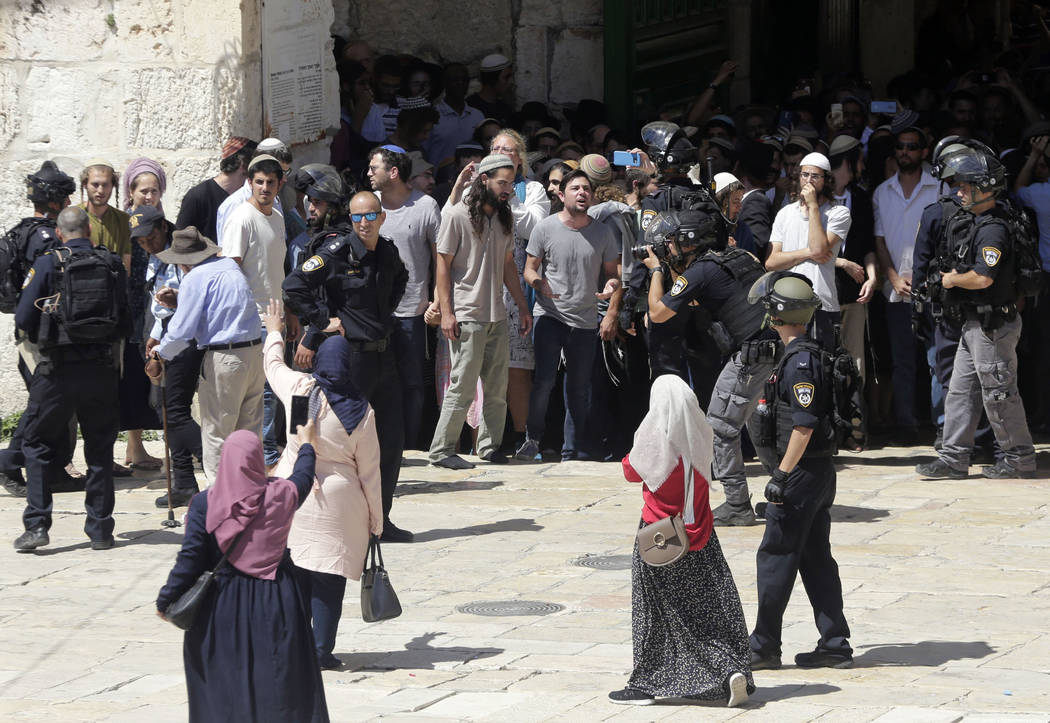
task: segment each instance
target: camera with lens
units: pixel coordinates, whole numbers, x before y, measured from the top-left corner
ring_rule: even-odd
[[[636,245],[631,248],[631,252],[634,258],[640,262],[648,258],[648,252],[651,247],[654,255],[662,261],[668,260],[669,250],[665,239],[659,239],[650,244],[644,244]]]

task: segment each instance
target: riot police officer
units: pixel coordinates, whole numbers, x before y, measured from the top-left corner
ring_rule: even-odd
[[[677,226],[670,232],[667,258],[673,262],[683,254],[694,260],[678,273],[671,288],[665,292],[664,272],[656,254],[652,250],[644,263],[651,273],[648,299],[652,347],[657,355],[680,335],[683,324],[688,325],[690,315],[703,315],[708,326],[707,338],[714,340],[719,357],[728,356],[729,360],[719,374],[708,406],[708,419],[715,433],[713,475],[723,483],[727,501],[714,510],[715,525],[751,525],[757,522],[749,500],[739,433],[758,400],[760,391],[776,360],[778,347],[774,332],[762,329],[763,307],[748,302],[748,292],[755,281],[764,274],[761,263],[748,251],[727,246],[726,228],[716,208],[700,206],[705,210],[684,211],[675,215]],[[668,220],[663,214],[650,229],[660,229]]]
[[[39,256],[60,243],[55,233],[55,217],[70,204],[69,196],[75,191],[75,181],[49,160],[43,162],[40,169],[27,177],[27,199],[33,204],[34,214],[23,219],[5,234],[12,246],[5,250],[8,267],[0,280],[0,312],[11,313],[15,310],[25,277]],[[27,419],[24,413],[14,431],[7,450],[0,450],[0,480],[11,494],[22,497],[27,493],[21,470],[25,462],[22,447],[24,427]],[[24,335],[18,335],[18,369],[28,392],[33,369],[40,358],[36,346],[25,339]],[[71,460],[75,441],[75,432],[72,428],[58,454],[64,461],[63,466]],[[78,485],[63,472],[55,482],[55,491],[76,489]]]
[[[961,208],[969,213],[953,215],[945,224],[949,262],[940,277],[945,314],[961,321],[961,334],[945,404],[944,438],[937,461],[915,467],[923,477],[961,479],[967,476],[975,431],[983,405],[1003,456],[995,465],[982,467],[982,475],[991,478],[1027,478],[1036,476],[1035,453],[1018,390],[1016,349],[1022,324],[1017,307],[1018,254],[1006,207],[997,203],[996,198],[1005,188],[1005,169],[995,155],[971,147],[947,157],[943,164],[953,175]],[[975,403],[979,390],[982,406]]]
[[[803,668],[852,666],[849,628],[844,617],[841,583],[830,545],[830,509],[836,494],[836,474],[831,457],[836,452],[832,410],[832,371],[821,362],[826,353],[806,333],[807,326],[821,302],[808,279],[799,274],[781,271],[768,273],[756,282],[749,296],[753,302],[761,302],[784,347],[783,357],[766,386],[764,407],[760,402],[753,424],[755,446],[774,453],[779,461],[764,492],[767,501],[765,533],[757,553],[758,613],[750,640],[752,670],[780,668],[782,621],[796,577],[800,573],[814,612],[821,639],[813,652],[796,654],[794,663]]]
[[[308,322],[315,332],[303,339],[300,346],[314,351],[331,317],[338,317],[338,328],[350,342],[353,352],[351,371],[358,387],[374,408],[381,451],[380,467],[385,521],[382,540],[393,542],[410,542],[413,534],[395,526],[389,519],[404,443],[401,394],[390,336],[394,323],[393,313],[404,291],[409,276],[392,240],[378,234],[385,217],[379,200],[372,192],[360,192],[350,200],[350,224],[337,218],[319,233],[315,252],[283,282],[285,302],[289,310]],[[312,213],[320,213],[319,197],[311,197]]]
[[[913,327],[918,337],[933,347],[930,365],[942,392],[939,403],[933,411],[937,417],[937,430],[934,448],[939,452],[943,439],[944,405],[954,365],[955,356],[961,335],[961,320],[945,314],[943,302],[943,289],[940,285],[941,266],[949,256],[946,222],[959,214],[971,214],[962,208],[956,194],[949,189],[948,193],[924,209],[917,232],[914,247],[912,289]],[[932,174],[952,188],[958,183],[954,178],[954,167],[945,162],[954,154],[972,148],[991,154],[991,150],[978,141],[948,135],[938,143],[932,155]],[[984,414],[975,435],[975,445],[993,456],[995,445],[994,435]]]
[[[13,543],[17,551],[29,551],[49,543],[48,531],[52,522],[52,482],[64,462],[58,455],[68,431],[69,420],[75,413],[80,423],[88,471],[85,486],[87,515],[84,527],[94,550],[106,549],[114,545],[112,453],[118,430],[117,388],[118,380],[116,347],[130,332],[126,273],[120,258],[103,248],[93,248],[90,239],[90,222],[83,208],[68,207],[57,216],[57,234],[64,244],[45,253],[36,261],[27,278],[16,311],[16,325],[40,350],[42,357],[32,377],[23,445],[26,460],[27,504],[23,517],[25,532]]]
[[[660,212],[686,210],[701,199],[701,194],[687,174],[696,157],[696,149],[679,126],[668,121],[654,121],[642,127],[641,134],[648,155],[658,169],[660,178],[657,190],[642,199],[639,235],[639,243],[643,241],[644,233]]]

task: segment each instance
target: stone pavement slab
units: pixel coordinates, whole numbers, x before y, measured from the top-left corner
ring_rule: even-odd
[[[800,670],[790,664],[794,653],[811,649],[817,637],[805,592],[799,582],[785,616],[783,670],[756,672],[757,693],[741,710],[676,702],[638,708],[611,705],[605,695],[624,685],[632,665],[630,571],[576,566],[584,556],[630,555],[641,504],[639,487],[624,482],[618,463],[516,464],[457,472],[428,467],[421,452],[407,453],[393,516],[398,524],[416,533],[416,544],[384,546],[387,567],[405,610],[400,618],[375,624],[361,622],[356,583],[349,584],[336,651],[344,666],[323,674],[332,720],[651,721],[740,720],[803,721],[1048,721],[1050,712],[1050,454],[1040,445],[1040,480],[923,481],[914,476],[913,465],[931,458],[928,448],[891,448],[841,456],[832,536],[856,655],[850,670]],[[152,500],[164,486],[162,476],[141,472],[117,483],[115,549],[91,552],[84,536],[82,494],[56,494],[52,544],[34,554],[16,554],[9,543],[21,530],[22,501],[0,492],[0,528],[9,533],[0,558],[0,720],[172,722],[186,717],[180,631],[154,617],[154,600],[181,542],[181,528],[165,529]],[[755,555],[762,527],[718,529],[750,625],[755,611]],[[548,615],[477,616],[457,609],[471,602],[534,601],[562,606]],[[765,484],[757,465],[749,464],[753,490]],[[721,490],[712,490],[712,506],[722,502]]]

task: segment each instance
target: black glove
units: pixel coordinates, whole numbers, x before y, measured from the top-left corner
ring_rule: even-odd
[[[765,487],[764,495],[767,501],[774,504],[782,504],[784,500],[784,493],[789,474],[775,467],[770,480]]]

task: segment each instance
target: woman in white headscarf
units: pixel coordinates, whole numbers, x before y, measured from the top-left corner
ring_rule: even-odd
[[[653,703],[657,697],[691,698],[704,701],[725,700],[730,707],[742,704],[754,690],[749,661],[748,633],[738,593],[713,528],[707,481],[712,458],[712,430],[690,387],[677,375],[658,376],[651,389],[650,410],[635,433],[634,445],[622,464],[627,481],[642,483],[643,501],[642,526],[681,513],[689,540],[689,550],[680,560],[660,568],[644,563],[635,545],[632,569],[632,608],[633,670],[626,688],[608,694],[613,703],[641,705]]]

